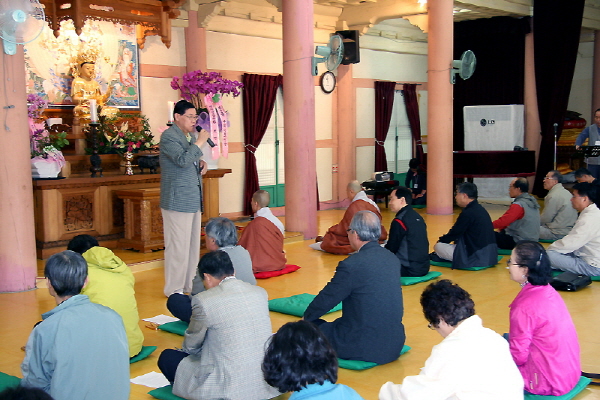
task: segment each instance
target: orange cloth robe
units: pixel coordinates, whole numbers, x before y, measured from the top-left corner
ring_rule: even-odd
[[[243,231],[238,244],[245,248],[250,254],[252,264],[253,272],[271,271],[283,269],[287,262],[283,248],[284,237],[280,230],[270,221],[266,218],[257,216],[246,227]]]
[[[379,209],[368,202],[363,200],[354,200],[347,209],[341,222],[329,228],[321,243],[321,249],[324,251],[335,254],[347,255],[354,251],[351,247],[349,242],[347,230],[356,212],[366,210],[371,211],[378,215],[380,220],[382,219]],[[387,238],[387,232],[383,224],[381,227],[381,235],[379,241],[382,244]]]

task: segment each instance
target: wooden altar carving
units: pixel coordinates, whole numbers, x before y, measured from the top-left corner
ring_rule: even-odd
[[[122,239],[130,239],[138,235],[136,240],[143,240],[142,246],[122,246],[147,251],[162,247],[162,218],[159,205],[160,174],[140,174],[129,176],[118,173],[108,173],[102,178],[77,177],[55,180],[33,180],[36,245],[38,258],[44,259],[55,253],[65,249],[70,239],[79,234],[87,234],[97,237],[102,246],[113,248],[121,247],[118,242]],[[227,173],[231,173],[230,169],[208,170],[203,178],[204,204],[203,222],[219,215],[219,179]],[[138,197],[139,206],[128,206],[119,196],[120,192],[137,192],[146,193]]]

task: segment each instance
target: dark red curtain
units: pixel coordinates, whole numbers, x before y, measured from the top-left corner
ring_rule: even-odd
[[[464,51],[472,49],[478,61],[473,76],[465,81],[457,76],[454,88],[453,124],[454,132],[454,151],[464,150],[464,127],[463,106],[491,105],[524,104],[524,75],[525,35],[530,32],[530,18],[494,17],[490,18],[464,21],[454,23],[454,59],[458,60]]]
[[[568,103],[580,39],[581,25],[585,0],[534,0],[533,25],[536,87],[542,139],[540,148],[533,193],[542,197],[546,192],[543,188],[543,179],[547,172],[553,169],[554,149],[554,124],[557,124],[558,138],[560,136]]]
[[[415,147],[415,152],[414,157],[418,159],[422,163],[424,162],[421,132],[420,120],[418,104],[418,100],[416,92],[416,84],[404,84],[403,87],[404,100],[408,118],[411,129],[411,133]]]
[[[386,171],[388,168],[384,144],[386,139],[390,124],[391,116],[393,107],[395,87],[396,83],[395,82],[377,81],[375,83],[375,171]]]
[[[246,178],[243,199],[244,215],[252,215],[251,204],[252,194],[259,189],[259,185],[256,164],[255,152],[261,141],[264,135],[271,117],[276,99],[277,89],[282,85],[283,77],[280,75],[275,76],[267,75],[244,74],[242,80],[244,85],[243,92],[243,112],[244,132],[245,154],[245,174]]]

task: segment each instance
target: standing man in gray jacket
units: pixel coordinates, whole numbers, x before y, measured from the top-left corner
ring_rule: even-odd
[[[549,191],[544,201],[544,208],[541,214],[540,239],[553,240],[560,239],[570,232],[577,219],[577,211],[572,207],[571,202],[572,194],[562,186],[562,176],[558,170],[551,170],[545,177],[543,183],[544,189]]]
[[[200,149],[210,135],[205,130],[196,134],[197,113],[193,104],[181,99],[174,107],[174,124],[162,134],[160,142],[161,190],[160,206],[162,211],[165,247],[165,259],[164,264],[165,280],[164,293],[167,297],[174,293],[191,292],[192,283],[199,260],[200,246],[202,199],[201,175],[206,173],[206,163],[200,159],[203,153]]]

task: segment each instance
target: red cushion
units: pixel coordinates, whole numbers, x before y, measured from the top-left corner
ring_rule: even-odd
[[[286,265],[283,269],[272,271],[265,271],[254,273],[254,276],[258,279],[264,279],[281,275],[289,273],[296,271],[301,268],[297,265],[286,264]]]

